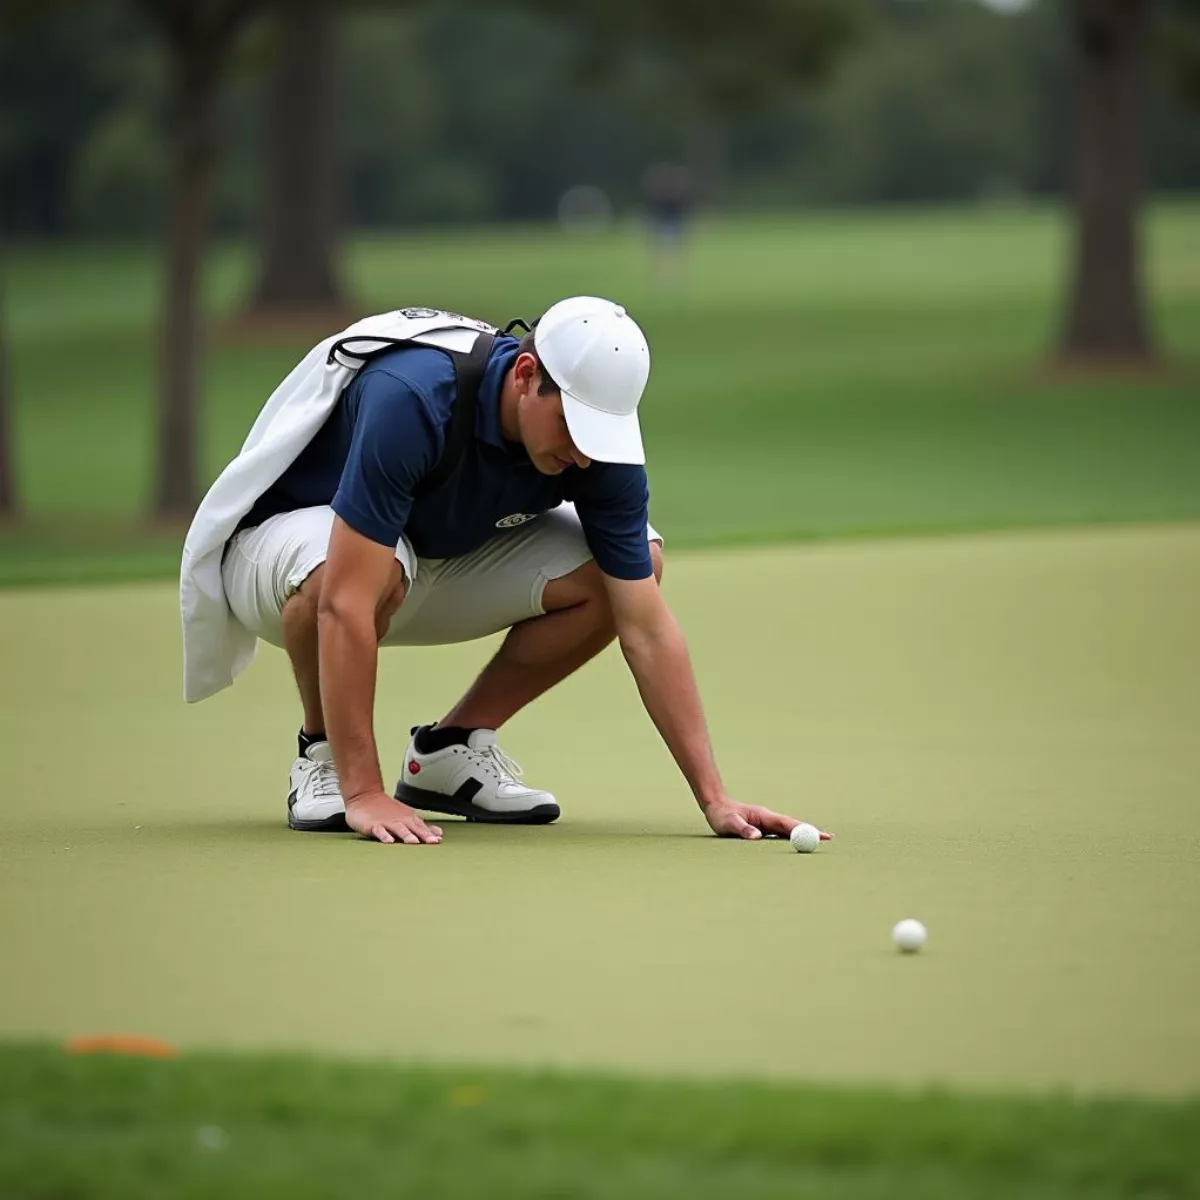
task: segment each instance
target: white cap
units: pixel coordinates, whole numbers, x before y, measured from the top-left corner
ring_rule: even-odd
[[[645,455],[636,411],[648,378],[650,362],[647,340],[637,324],[620,305],[597,297],[579,296],[555,303],[537,322],[534,338],[537,355],[562,394],[564,415],[573,442],[584,455],[599,462],[644,464]]]

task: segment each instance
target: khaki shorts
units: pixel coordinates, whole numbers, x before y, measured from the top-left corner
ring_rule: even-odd
[[[500,534],[472,553],[451,559],[418,558],[405,537],[394,551],[409,583],[404,601],[393,617],[382,645],[432,645],[467,641],[484,637],[543,613],[542,596],[547,582],[569,574],[592,559],[575,507],[566,503],[513,530]],[[237,620],[263,641],[283,646],[281,614],[286,601],[326,558],[334,514],[329,506],[319,506],[281,514],[236,535],[227,548],[222,569],[226,597]],[[650,526],[648,540],[662,544],[661,536]]]

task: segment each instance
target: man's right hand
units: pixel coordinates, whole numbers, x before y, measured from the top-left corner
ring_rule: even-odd
[[[427,824],[416,810],[380,791],[362,794],[346,802],[346,821],[350,828],[362,836],[386,843],[400,842],[413,845],[440,843],[443,835],[442,828]]]

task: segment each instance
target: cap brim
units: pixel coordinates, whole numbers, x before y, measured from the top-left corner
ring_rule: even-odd
[[[574,444],[588,458],[600,462],[645,465],[645,454],[637,412],[624,415],[607,413],[594,408],[563,391],[562,395],[564,416]]]

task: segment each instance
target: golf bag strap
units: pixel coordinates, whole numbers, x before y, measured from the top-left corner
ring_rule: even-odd
[[[420,496],[434,491],[446,482],[460,461],[474,433],[479,392],[495,338],[494,333],[480,332],[468,354],[450,352],[456,374],[456,395],[444,449],[441,458],[430,473],[420,480],[415,489],[415,495]]]
[[[366,337],[350,337],[337,342],[330,350],[327,361],[332,364],[340,357],[359,360],[360,367],[379,355],[403,347],[417,347],[439,349],[450,357],[454,366],[456,381],[456,394],[443,455],[435,466],[416,486],[414,493],[417,497],[434,491],[448,479],[460,461],[474,431],[479,391],[495,339],[495,333],[481,332],[477,336],[471,350],[467,354],[409,339]],[[359,352],[353,348],[357,342],[368,347]]]

